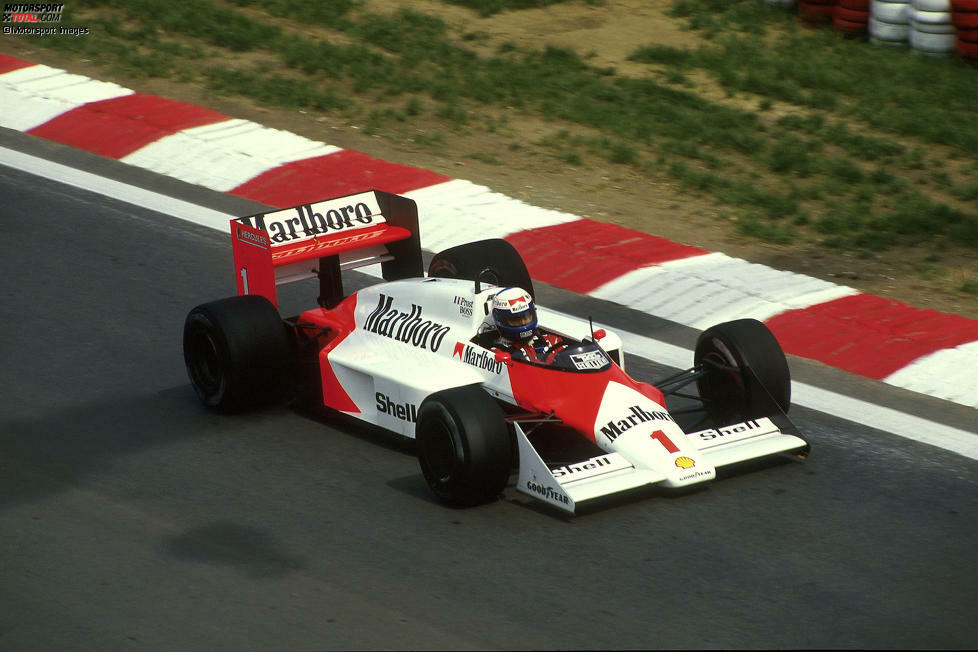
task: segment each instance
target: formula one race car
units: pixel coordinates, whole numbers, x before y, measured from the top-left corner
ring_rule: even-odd
[[[806,455],[809,447],[786,418],[790,400],[790,380],[786,359],[773,335],[759,321],[740,320],[711,327],[698,338],[692,368],[652,385],[627,376],[621,338],[586,321],[539,308],[539,330],[559,337],[561,345],[546,362],[532,361],[493,346],[498,335],[491,315],[492,299],[508,285],[534,293],[533,283],[519,254],[505,240],[486,240],[458,246],[436,254],[424,275],[416,204],[407,198],[378,191],[368,192],[231,220],[238,296],[199,305],[186,316],[183,339],[185,362],[194,389],[207,406],[219,411],[238,411],[285,399],[311,402],[414,439],[422,473],[439,500],[456,506],[473,505],[497,499],[518,467],[516,490],[572,513],[584,501],[654,484],[675,489],[712,480],[718,467],[785,453]],[[319,279],[318,306],[284,320],[278,313],[276,284],[310,278]],[[342,270],[380,263],[384,282],[348,295],[343,292]],[[684,396],[705,419],[695,427],[683,429],[666,406],[665,395]],[[698,394],[680,394],[677,390],[694,385]]]

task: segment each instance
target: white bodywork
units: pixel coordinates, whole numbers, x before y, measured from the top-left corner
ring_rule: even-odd
[[[489,285],[476,294],[473,282],[438,278],[425,278],[383,283],[358,292],[354,319],[357,327],[326,355],[326,362],[357,409],[346,410],[350,415],[413,438],[418,409],[425,398],[436,392],[457,386],[478,384],[498,400],[513,405],[520,403],[512,384],[513,364],[497,361],[491,351],[470,341],[492,326],[487,307],[498,288]],[[714,430],[685,433],[660,404],[623,382],[610,381],[605,386],[595,413],[587,416],[595,442],[606,453],[572,465],[548,466],[540,457],[519,423],[514,423],[519,450],[519,474],[516,489],[571,513],[583,501],[651,484],[680,487],[715,479],[717,467],[786,451],[796,451],[808,447],[802,438],[783,433],[767,418]],[[589,323],[541,309],[540,326],[576,341],[591,336]],[[620,338],[608,332],[601,341],[604,349],[622,355]]]
[[[770,419],[763,418],[717,429],[711,429],[685,434],[683,450],[674,459],[687,459],[693,461],[684,471],[677,473],[675,463],[663,463],[662,455],[630,457],[615,451],[573,464],[550,468],[545,464],[517,423],[517,439],[520,449],[520,465],[517,490],[572,513],[580,502],[653,484],[661,484],[672,487],[689,485],[713,479],[718,467],[785,452],[803,449],[808,445],[799,437],[781,432]]]
[[[413,414],[427,396],[444,389],[479,383],[492,397],[516,405],[505,363],[496,361],[489,351],[470,342],[476,335],[493,327],[487,308],[499,287],[487,285],[477,295],[472,281],[438,278],[425,278],[384,283],[359,291],[355,315],[356,329],[328,354],[328,360],[341,384],[359,408],[359,413],[347,412],[359,418],[413,438],[415,421],[377,408],[388,401],[377,398],[379,393]],[[590,324],[541,309],[541,323],[546,315],[546,327],[557,334],[579,340],[590,336]],[[419,311],[416,334],[428,323],[433,324],[427,338],[405,340],[413,322],[412,315],[415,305]],[[617,335],[609,333],[601,342],[606,350],[620,352],[622,343]],[[381,305],[381,296],[390,298],[390,303]],[[386,307],[372,320],[370,316]],[[401,330],[402,320],[407,328]]]

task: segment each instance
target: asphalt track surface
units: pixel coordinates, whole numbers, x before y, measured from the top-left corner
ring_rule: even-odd
[[[679,496],[652,491],[568,519],[508,488],[502,501],[474,509],[450,510],[436,503],[422,480],[411,445],[342,421],[299,414],[284,407],[229,418],[202,409],[185,378],[180,339],[183,317],[195,304],[234,293],[230,249],[223,234],[0,166],[0,315],[0,649],[250,649],[825,648],[973,648],[977,640],[978,462],[806,408],[791,412],[815,449],[808,461],[766,465]],[[834,374],[820,375],[793,358],[791,366],[838,389],[851,386],[891,403],[912,404],[906,394]],[[142,175],[141,180],[233,212],[244,207],[241,201]],[[551,304],[580,315],[603,306],[544,287]],[[665,324],[637,322],[619,325],[688,343],[690,332]],[[289,287],[282,298],[285,311],[308,306],[307,288]],[[630,357],[633,374],[649,381],[667,369]],[[75,157],[46,145],[46,156]],[[941,402],[924,402],[929,410],[942,413]]]

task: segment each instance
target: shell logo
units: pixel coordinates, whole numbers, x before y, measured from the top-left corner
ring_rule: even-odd
[[[695,462],[691,457],[682,456],[675,459],[675,465],[683,469],[687,469],[695,466]]]

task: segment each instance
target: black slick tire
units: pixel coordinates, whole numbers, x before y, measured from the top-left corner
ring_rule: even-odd
[[[429,396],[419,408],[416,432],[418,456],[422,472],[429,486],[439,499],[446,504],[459,507],[478,505],[496,500],[505,487],[512,469],[513,444],[502,411],[494,399],[476,384],[441,391]]]
[[[287,330],[273,304],[263,296],[249,295],[228,298],[200,305],[190,311],[185,321],[183,336],[184,359],[191,382],[201,401],[209,408],[222,412],[236,412],[278,401],[284,398],[292,365],[292,349]]]
[[[488,268],[492,271],[480,280],[503,287],[513,286],[522,288],[535,297],[532,279],[521,256],[510,243],[502,239],[487,239],[453,247],[436,254],[429,265],[428,276],[471,280],[475,281],[478,275]]]
[[[708,372],[697,380],[699,392],[709,413],[717,426],[788,412],[790,405],[791,390],[790,373],[786,358],[776,338],[764,324],[754,319],[742,319],[716,325],[703,332],[698,338],[694,354],[694,364],[705,368]]]

